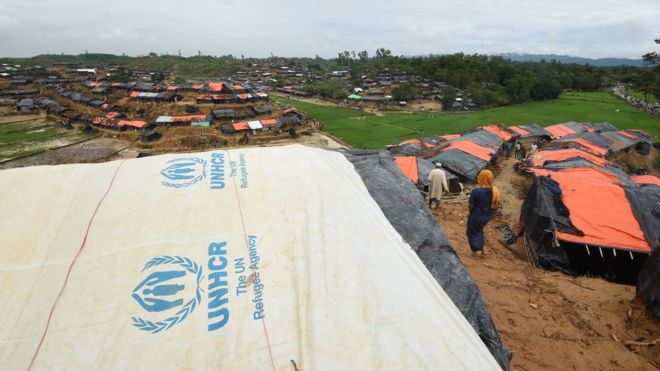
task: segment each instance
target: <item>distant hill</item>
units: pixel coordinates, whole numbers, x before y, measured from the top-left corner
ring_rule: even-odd
[[[602,58],[596,59],[564,55],[548,54],[526,54],[506,53],[501,55],[514,61],[522,61],[539,62],[543,60],[549,61],[556,60],[562,63],[587,64],[600,67],[619,66],[623,65],[627,66],[644,67],[645,65],[642,59],[611,58]]]

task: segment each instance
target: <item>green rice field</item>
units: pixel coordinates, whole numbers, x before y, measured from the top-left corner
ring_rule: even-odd
[[[389,144],[396,144],[406,139],[435,135],[459,133],[478,126],[491,123],[499,123],[510,125],[536,123],[543,126],[570,121],[591,122],[609,122],[622,129],[640,129],[660,137],[660,118],[641,111],[622,100],[604,92],[581,92],[579,93],[564,93],[558,99],[514,105],[485,111],[461,113],[431,113],[427,112],[405,113],[387,113],[379,116],[356,109],[317,105],[284,98],[274,98],[278,102],[292,105],[303,111],[309,116],[322,123],[322,130],[357,148],[380,149]]]
[[[22,121],[21,116],[15,116],[17,120],[4,119],[0,126],[0,162],[19,157],[28,155],[78,142],[87,138],[84,134],[77,132],[70,132],[59,129],[41,119],[37,119]]]

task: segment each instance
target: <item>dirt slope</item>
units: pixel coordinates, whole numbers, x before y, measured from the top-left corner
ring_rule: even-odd
[[[645,342],[660,338],[660,325],[646,315],[643,305],[635,299],[635,287],[611,283],[599,278],[580,277],[576,278],[535,268],[528,263],[521,240],[509,248],[498,242],[501,235],[496,226],[505,222],[516,228],[521,203],[520,192],[512,184],[522,183],[520,177],[512,172],[512,161],[507,161],[496,176],[496,184],[502,192],[503,212],[487,225],[486,257],[472,257],[465,236],[465,225],[467,218],[467,198],[447,201],[440,210],[434,211],[437,220],[452,242],[463,262],[480,287],[505,345],[514,354],[511,364],[512,370],[534,370],[545,369],[568,370],[611,370],[620,369],[653,370],[660,368],[660,343],[654,346],[634,346],[630,349],[624,345],[625,341],[635,340]]]

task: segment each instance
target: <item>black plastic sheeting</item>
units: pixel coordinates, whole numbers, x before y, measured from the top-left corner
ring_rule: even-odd
[[[591,127],[600,132],[614,131],[619,130],[614,125],[608,122],[601,122],[603,123],[587,124]]]
[[[660,249],[658,244],[660,244],[660,186],[652,185],[641,185],[634,194],[626,187],[626,194],[631,204],[632,209],[639,221],[646,238],[650,241],[653,249],[651,256],[647,259],[639,274],[636,287],[637,291],[637,295],[646,305],[649,310],[656,318],[660,319]]]
[[[559,271],[571,275],[577,274],[570,267],[570,262],[563,247],[555,247],[545,241],[549,234],[558,231],[579,235],[584,234],[574,226],[570,219],[570,212],[562,201],[562,192],[557,182],[545,176],[535,178],[521,209],[521,222],[523,226],[528,248],[533,250],[532,252],[540,266],[548,270]]]
[[[551,133],[544,129],[540,126],[536,124],[531,124],[527,125],[519,125],[519,127],[531,133],[530,135],[521,136],[521,137],[540,136],[544,136],[551,137]]]
[[[445,168],[458,175],[473,181],[475,181],[480,171],[484,169],[488,164],[487,162],[460,150],[452,149],[438,154],[428,159],[433,162],[440,162],[443,166]]]
[[[646,261],[639,274],[636,289],[636,294],[646,305],[649,311],[660,321],[660,249],[655,249],[651,255]]]
[[[484,300],[477,286],[457,256],[446,236],[440,228],[427,208],[423,199],[410,181],[402,174],[389,153],[357,150],[339,150],[354,166],[368,190],[394,228],[414,250],[430,272],[474,329],[502,368],[508,371],[511,353],[504,348]]]
[[[396,155],[400,156],[404,156],[417,155],[423,152],[424,150],[421,144],[408,143],[404,143],[400,145],[399,146]]]
[[[613,142],[609,139],[603,136],[599,133],[593,132],[586,132],[580,133],[572,134],[565,136],[556,141],[563,142],[569,141],[572,139],[576,139],[578,138],[583,139],[598,146],[609,149]]]
[[[563,123],[563,125],[573,130],[578,133],[584,132],[587,130],[584,125],[574,121],[569,122]]]
[[[640,225],[647,241],[653,250],[657,249],[660,238],[660,186],[650,184],[638,186],[624,186],[626,196],[629,202],[634,214]]]
[[[493,149],[498,150],[503,143],[503,140],[498,136],[490,132],[483,130],[479,130],[470,132],[450,141],[451,142],[457,141],[470,140],[479,145]]]
[[[612,141],[613,143],[610,148],[613,152],[624,151],[634,146],[641,152],[646,155],[650,153],[651,146],[653,145],[653,141],[646,136],[636,132],[630,131],[629,133],[638,137],[634,139],[619,133],[613,132],[605,132],[601,134],[603,136]]]

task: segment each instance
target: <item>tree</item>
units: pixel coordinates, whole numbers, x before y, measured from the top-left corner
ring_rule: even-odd
[[[365,50],[358,52],[357,54],[360,61],[364,61],[363,62],[368,60],[368,52]]]
[[[648,104],[650,94],[660,99],[660,55],[656,51],[645,54],[643,57],[644,61],[654,66],[653,68],[645,69],[639,74],[636,86],[644,95],[644,99]],[[660,44],[660,38],[654,40],[656,44]]]
[[[648,63],[654,65],[660,63],[660,55],[656,52],[654,51],[643,55],[643,60]],[[654,40],[656,44],[660,44],[660,38],[658,38]]]
[[[457,90],[454,88],[450,86],[446,86],[443,90],[443,97],[442,102],[443,106],[443,110],[451,110],[454,102],[457,95]]]
[[[417,94],[417,90],[412,83],[406,82],[396,87],[392,91],[392,95],[396,101],[405,101],[413,99]]]
[[[382,48],[380,48],[376,50],[376,58],[379,59],[386,59],[386,58],[391,56],[391,51],[388,49]]]

